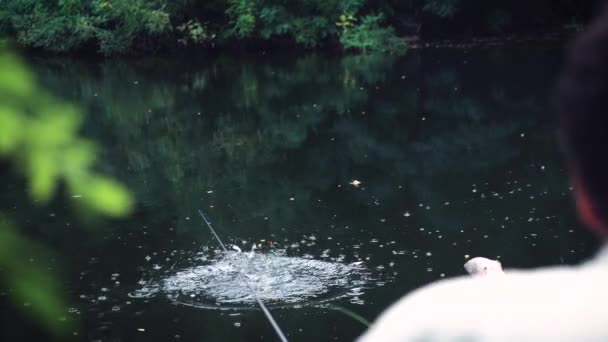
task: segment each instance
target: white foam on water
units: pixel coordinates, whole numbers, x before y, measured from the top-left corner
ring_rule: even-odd
[[[196,306],[203,305],[251,305],[255,303],[255,298],[239,274],[240,270],[261,300],[271,305],[279,305],[303,303],[307,301],[317,301],[344,296],[348,296],[348,292],[354,288],[361,289],[372,280],[371,274],[362,263],[347,264],[338,262],[316,260],[311,258],[289,257],[284,255],[256,253],[252,255],[248,253],[230,252],[226,253],[218,253],[216,257],[207,259],[204,264],[181,270],[158,281],[147,281],[141,288],[130,294],[131,297],[146,298],[161,294],[178,303]]]

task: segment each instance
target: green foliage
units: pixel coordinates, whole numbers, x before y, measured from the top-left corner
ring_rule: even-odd
[[[215,35],[209,35],[208,31],[199,21],[195,20],[190,20],[185,23],[177,26],[177,30],[183,34],[182,38],[178,39],[179,42],[184,45],[193,44],[202,44],[207,42],[215,38]]]
[[[227,13],[230,18],[230,28],[227,35],[228,39],[232,37],[239,39],[264,39],[281,38],[293,41],[299,45],[306,47],[319,47],[326,38],[337,35],[337,31],[332,19],[347,10],[355,13],[360,7],[363,1],[357,0],[346,1],[334,0],[325,1],[321,0],[309,0],[293,2],[286,2],[278,0],[269,0],[253,2],[246,0],[228,0],[229,6]]]
[[[346,30],[353,26],[356,22],[356,18],[354,18],[353,14],[345,13],[341,15],[340,15],[339,19],[336,23],[336,26],[343,30]]]
[[[182,0],[59,0],[53,1],[23,0],[2,0],[0,8],[0,35],[8,36],[23,46],[38,48],[55,52],[69,52],[80,49],[95,47],[102,53],[108,55],[197,45],[230,46],[267,41],[281,41],[307,48],[318,48],[341,41],[347,49],[363,51],[381,44],[369,43],[373,40],[388,42],[393,47],[374,50],[401,50],[403,45],[388,37],[399,35],[443,35],[446,30],[461,33],[472,28],[478,29],[480,34],[499,34],[519,25],[555,27],[560,25],[579,31],[589,5],[579,7],[571,0],[557,5],[545,0],[515,5],[503,2],[492,4],[466,4],[461,0],[420,0],[398,1],[346,0],[221,0],[202,1]],[[572,17],[575,22],[567,24]],[[386,21],[378,20],[381,15]]]
[[[119,216],[128,212],[131,207],[131,202],[125,189],[92,172],[96,147],[93,144],[78,137],[80,118],[78,111],[75,107],[56,100],[34,85],[32,77],[14,56],[4,53],[0,57],[0,112],[0,156],[14,159],[18,166],[28,176],[31,198],[45,203],[50,200],[56,189],[58,181],[64,181],[72,195],[82,197],[85,204],[92,209],[111,216]]]
[[[228,8],[226,9],[226,13],[230,18],[231,29],[227,33],[228,36],[234,36],[240,39],[251,37],[254,33],[256,22],[256,17],[254,14],[254,1],[248,0],[228,0]]]
[[[360,23],[350,28],[344,28],[340,37],[340,41],[345,49],[355,49],[363,51],[363,53],[372,52],[378,52],[396,54],[402,54],[406,52],[407,46],[404,40],[396,36],[392,27],[383,27],[382,24],[384,17],[380,14],[376,15],[368,15],[362,18]]]
[[[56,3],[31,0],[10,0],[5,3],[7,16],[4,25],[10,27],[10,31],[15,31],[17,41],[24,46],[42,48],[49,51],[62,52],[76,49],[88,43],[96,43],[104,54],[121,53],[132,47],[136,39],[146,36],[162,34],[171,30],[169,14],[163,10],[165,4],[161,1],[129,0],[96,0],[92,1],[68,0],[63,0]]]
[[[38,87],[33,77],[14,55],[0,50],[0,158],[11,161],[28,180],[30,198],[38,204],[48,203],[56,192],[59,184],[65,183],[68,194],[80,205],[92,212],[117,217],[129,213],[133,203],[130,195],[122,185],[94,171],[96,148],[94,144],[78,136],[80,125],[80,113],[76,107],[57,100]],[[45,251],[42,247],[20,236],[10,223],[3,219],[0,223],[0,264],[5,270],[6,281],[13,292],[16,305],[40,321],[51,331],[60,333],[61,327],[57,325],[60,311],[66,312],[55,279],[44,267],[27,262],[26,252]],[[61,3],[73,10],[75,1]]]
[[[11,296],[15,306],[23,308],[24,313],[32,319],[39,322],[51,333],[60,335],[67,330],[68,325],[59,321],[65,312],[65,308],[57,279],[40,263],[49,259],[50,252],[43,246],[26,239],[16,232],[12,224],[4,218],[0,218],[0,265],[8,276],[5,283],[13,291]]]
[[[101,0],[97,2],[93,2],[92,14],[95,21],[98,22],[96,33],[96,38],[98,39],[101,52],[105,54],[110,54],[124,51],[131,47],[135,39],[147,35],[157,35],[171,30],[169,14],[163,10],[164,5],[162,1],[129,0]]]
[[[451,18],[455,15],[458,10],[458,4],[461,0],[426,0],[423,6],[423,10],[443,18]]]

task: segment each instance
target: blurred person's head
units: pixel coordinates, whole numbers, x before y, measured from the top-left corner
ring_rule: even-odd
[[[574,42],[570,47],[556,93],[556,102],[561,120],[560,134],[567,157],[578,212],[584,223],[602,238],[608,240],[608,11],[607,7]]]

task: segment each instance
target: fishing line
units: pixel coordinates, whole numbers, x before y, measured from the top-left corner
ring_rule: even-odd
[[[283,342],[288,342],[288,341],[281,329],[265,305],[261,300],[239,267],[235,265],[235,267],[239,275],[253,296],[264,313],[266,317],[274,329],[279,338]],[[199,208],[198,212],[220,245],[224,252],[229,252],[225,246],[216,232],[213,228],[211,224],[202,211]]]

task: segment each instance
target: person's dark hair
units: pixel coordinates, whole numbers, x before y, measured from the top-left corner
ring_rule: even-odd
[[[580,179],[591,199],[593,206],[604,223],[608,225],[608,8],[606,8],[574,42],[569,48],[564,67],[555,94],[555,101],[560,117],[560,133],[571,171],[574,175]]]

